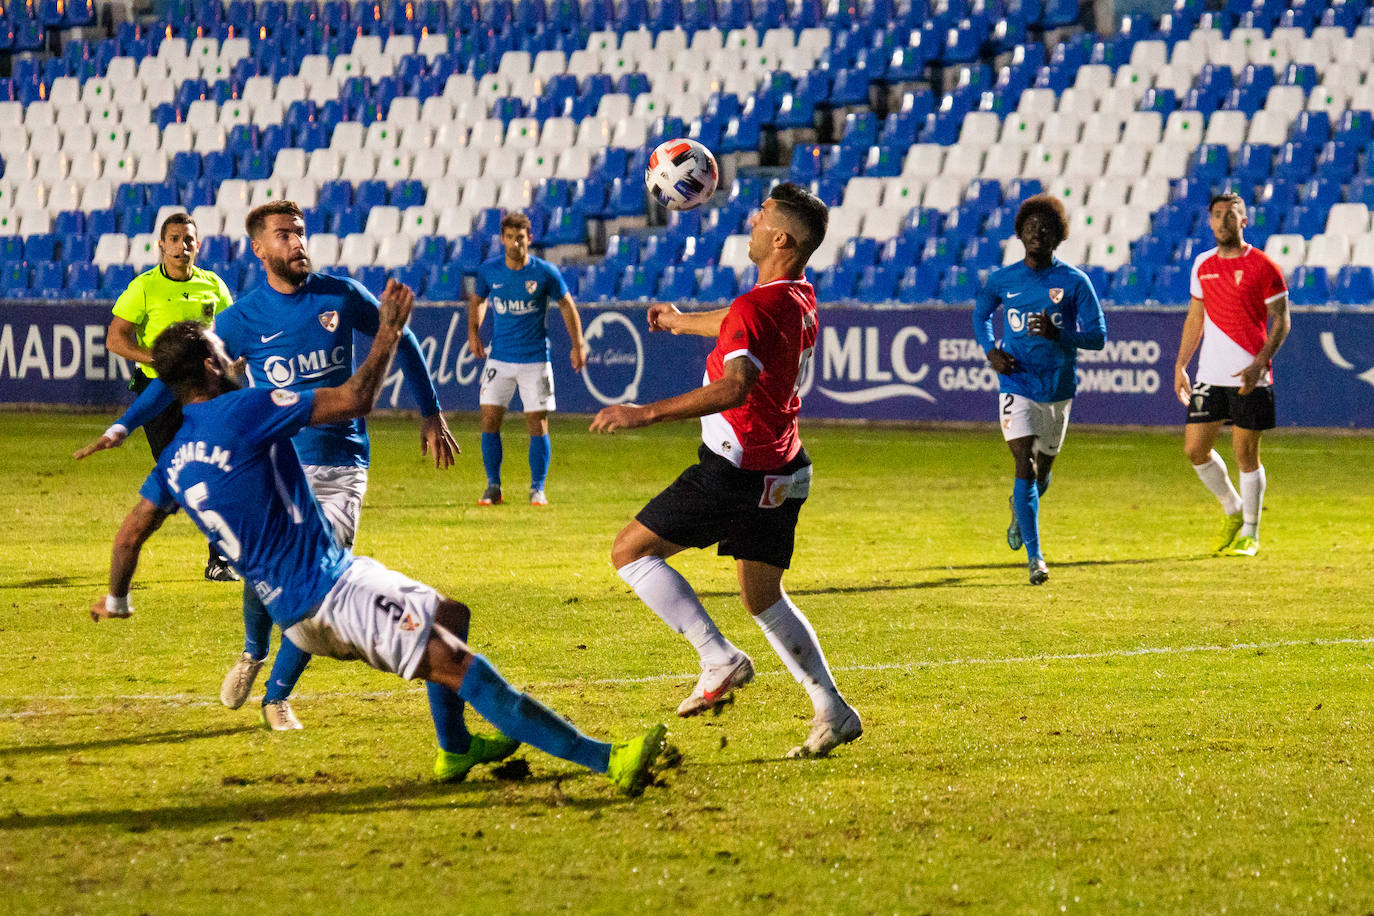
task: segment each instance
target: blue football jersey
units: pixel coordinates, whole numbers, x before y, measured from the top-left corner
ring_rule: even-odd
[[[481,264],[476,275],[475,292],[478,297],[487,300],[493,315],[493,329],[488,354],[490,358],[515,363],[544,362],[549,359],[546,319],[549,304],[561,301],[570,292],[557,266],[532,255],[523,269],[515,271],[507,267],[504,254]]]
[[[284,629],[311,615],[354,558],[334,539],[304,475],[291,441],[309,422],[314,393],[279,389],[244,389],[184,407],[184,422],[139,492],[165,512],[182,507],[260,599],[274,622]]]
[[[342,385],[354,371],[354,331],[372,337],[379,327],[379,301],[357,281],[312,273],[294,295],[284,295],[265,283],[249,292],[217,317],[214,327],[232,358],[247,357],[249,385],[299,391]],[[356,419],[326,426],[303,428],[294,441],[302,462],[309,465],[366,467],[369,462],[369,444],[364,420]],[[395,358],[425,417],[439,411],[437,397],[416,337],[406,328]]]
[[[1022,261],[993,270],[977,296],[973,316],[974,335],[986,353],[998,345],[994,335],[993,315],[1000,304],[1005,314],[1001,348],[1017,360],[1020,370],[1009,375],[999,375],[1000,392],[1017,394],[1045,404],[1073,397],[1076,390],[1076,362],[1078,349],[1101,350],[1106,344],[1105,320],[1098,297],[1087,277],[1079,270],[1054,257],[1050,266],[1038,272]],[[1028,333],[1028,316],[1046,311],[1061,335],[1056,341]]]

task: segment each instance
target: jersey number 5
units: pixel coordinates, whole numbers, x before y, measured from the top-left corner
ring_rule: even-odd
[[[203,527],[213,533],[218,551],[230,561],[237,561],[241,554],[241,546],[236,537],[222,516],[213,510],[201,508],[208,496],[208,486],[203,481],[188,488],[185,493],[187,509],[195,514]]]

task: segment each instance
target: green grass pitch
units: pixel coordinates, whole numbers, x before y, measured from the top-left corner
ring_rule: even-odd
[[[1012,462],[994,427],[961,430],[803,424],[817,472],[787,587],[816,627],[842,690],[865,717],[865,737],[822,761],[782,759],[806,733],[809,704],[738,604],[732,564],[704,551],[676,560],[726,633],[755,657],[760,677],[720,717],[677,722],[672,711],[694,681],[694,655],[620,583],[607,562],[613,534],[695,456],[694,423],[602,438],[585,433],[587,418],[557,418],[548,509],[524,506],[524,433],[517,417],[507,424],[507,506],[477,508],[483,482],[474,417],[452,417],[465,452],[454,470],[438,473],[419,456],[417,424],[401,417],[374,420],[374,464],[358,549],[473,606],[473,643],[509,678],[601,738],[667,720],[684,760],[637,801],[617,797],[605,780],[531,750],[530,777],[504,782],[481,770],[456,787],[430,784],[433,742],[422,689],[355,664],[318,659],[302,678],[294,705],[307,730],[279,736],[257,727],[257,698],[236,712],[218,705],[218,683],[242,641],[237,586],[203,582],[204,543],[184,518],[171,519],[143,554],[130,621],[92,624],[84,609],[105,591],[110,541],[149,465],[143,438],[77,465],[68,454],[103,430],[106,417],[14,412],[0,417],[0,813],[0,912],[464,913],[589,912],[1089,913],[1364,912],[1374,906],[1374,786],[1371,438],[1276,431],[1265,439],[1269,487],[1258,559],[1211,559],[1204,554],[1218,510],[1182,457],[1180,432],[1071,430],[1041,511],[1052,582],[1037,590],[1003,540]]]

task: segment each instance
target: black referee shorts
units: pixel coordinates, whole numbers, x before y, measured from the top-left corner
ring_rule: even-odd
[[[144,431],[154,460],[156,460],[178,432],[183,422],[182,406],[179,401],[174,401],[170,405],[144,425]],[[137,368],[132,374],[129,388],[136,394],[140,394],[151,384],[152,379]]]
[[[1272,386],[1258,386],[1248,394],[1241,395],[1238,388],[1198,383],[1193,386],[1188,409],[1187,423],[1231,422],[1237,428],[1255,431],[1269,430],[1276,426],[1275,399]]]
[[[719,555],[766,563],[785,569],[789,567],[794,548],[795,528],[805,496],[774,499],[779,478],[803,478],[809,482],[810,460],[804,448],[785,466],[768,472],[739,469],[703,445],[699,447],[699,462],[685,470],[671,485],[654,498],[638,513],[635,519],[664,540],[686,547],[704,548],[717,543]]]

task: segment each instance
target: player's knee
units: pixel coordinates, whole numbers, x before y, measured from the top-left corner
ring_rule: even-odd
[[[1210,447],[1204,448],[1194,444],[1185,444],[1184,450],[1187,457],[1191,463],[1195,466],[1207,463],[1210,459],[1211,451]]]

